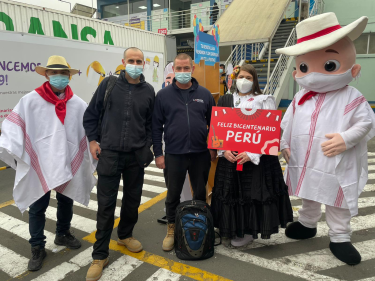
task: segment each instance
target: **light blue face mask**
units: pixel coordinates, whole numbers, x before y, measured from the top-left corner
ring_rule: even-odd
[[[223,73],[223,69],[221,69],[219,71],[221,75]]]
[[[55,74],[57,75],[53,75],[49,76],[49,81],[52,86],[59,90],[62,90],[66,88],[66,87],[69,83],[69,76],[60,74]]]
[[[143,65],[140,65],[126,64],[126,71],[129,75],[131,78],[136,79],[143,73]]]
[[[190,82],[191,80],[191,72],[175,72],[175,78],[178,82],[182,84],[186,84]]]

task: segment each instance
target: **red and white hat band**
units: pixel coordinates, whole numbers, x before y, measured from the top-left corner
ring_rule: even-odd
[[[339,25],[335,25],[319,31],[313,34],[297,39],[297,44],[314,39],[315,39],[322,36],[329,34],[341,28],[341,26]]]

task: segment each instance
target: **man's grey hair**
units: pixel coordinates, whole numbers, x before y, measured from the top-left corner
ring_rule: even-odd
[[[124,60],[126,57],[126,52],[129,50],[140,51],[142,53],[143,57],[144,60],[144,54],[142,50],[136,47],[130,47],[128,48],[124,51]]]

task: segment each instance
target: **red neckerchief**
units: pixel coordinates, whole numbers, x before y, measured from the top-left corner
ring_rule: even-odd
[[[312,91],[310,91],[308,92],[302,96],[303,97],[299,100],[298,105],[301,105],[306,101],[310,99],[314,96],[318,94],[320,94],[320,93]]]
[[[71,99],[73,95],[73,93],[69,85],[65,89],[65,98],[61,100],[57,97],[55,93],[53,92],[49,82],[48,81],[43,84],[43,85],[36,89],[35,90],[43,99],[55,105],[55,111],[57,116],[64,125],[64,121],[66,114],[66,105],[67,101]]]

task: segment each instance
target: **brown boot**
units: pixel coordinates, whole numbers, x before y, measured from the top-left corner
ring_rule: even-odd
[[[167,234],[163,241],[162,249],[165,251],[169,251],[173,250],[174,246],[174,236],[175,224],[173,223],[168,223],[167,228]]]
[[[143,250],[143,246],[142,245],[139,241],[132,237],[129,238],[123,239],[124,240],[118,239],[118,242],[117,240],[118,245],[122,245],[124,246],[131,252],[137,253]]]
[[[86,281],[96,281],[100,279],[102,275],[103,269],[103,268],[107,266],[109,262],[109,257],[105,258],[107,259],[101,260],[93,260],[93,261],[89,269],[88,270],[86,277]]]

